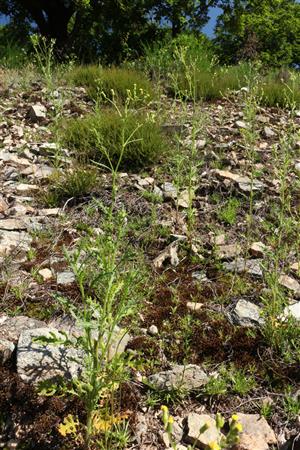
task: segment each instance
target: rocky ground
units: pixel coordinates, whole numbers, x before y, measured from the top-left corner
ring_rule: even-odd
[[[243,92],[231,98],[198,106],[199,117],[205,118],[197,137],[198,164],[193,205],[196,214],[191,238],[187,224],[188,203],[186,186],[176,187],[174,163],[163,163],[138,174],[121,173],[118,202],[124,206],[132,223],[131,242],[142,250],[151,274],[151,288],[135,325],[123,339],[117,350],[138,353],[145,361],[141,371],[133,371],[131,380],[124,387],[120,407],[128,415],[133,437],[129,449],[162,449],[170,446],[161,421],[160,406],[167,401],[175,419],[174,436],[181,450],[191,443],[202,449],[214,438],[214,414],[219,411],[227,418],[237,411],[243,427],[239,450],[300,449],[300,428],[299,359],[286,362],[284,357],[270,348],[261,329],[265,323],[263,298],[271,298],[273,292],[267,274],[275,274],[286,301],[281,320],[291,314],[296,320],[300,320],[299,244],[300,166],[300,112],[291,113],[283,110],[258,108],[255,119],[255,155],[252,160],[245,144],[246,115]],[[43,336],[53,330],[81,333],[68,317],[64,316],[54,300],[54,294],[61,293],[80,305],[80,293],[64,254],[66,247],[70,252],[86,231],[99,232],[100,211],[87,209],[95,197],[104,201],[109,195],[110,177],[99,172],[99,184],[90,195],[51,209],[44,199],[49,180],[57,170],[65,171],[72,167],[72,153],[58,146],[53,128],[57,112],[56,100],[64,90],[65,99],[59,114],[66,117],[82,115],[93,108],[82,89],[58,88],[51,101],[38,83],[34,83],[24,92],[18,86],[2,90],[0,108],[0,290],[1,294],[0,327],[0,434],[3,448],[16,448],[18,443],[35,449],[80,448],[58,435],[57,426],[70,412],[84,420],[84,409],[76,398],[38,395],[34,387],[37,382],[49,378],[49,374],[75,376],[81,370],[77,363],[71,363],[74,350],[32,343],[32,337]],[[186,153],[191,137],[192,110],[182,115],[180,104],[173,106],[166,99],[164,128],[170,139],[180,130],[180,146]],[[211,420],[211,426],[200,440],[198,431],[203,421]],[[280,206],[283,198],[289,203],[280,216]],[[275,258],[278,242],[284,251]],[[275,273],[272,263],[275,259],[279,261]],[[284,145],[288,146],[288,156],[281,151]]]

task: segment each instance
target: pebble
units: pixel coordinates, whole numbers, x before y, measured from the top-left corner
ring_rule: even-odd
[[[150,326],[148,331],[151,336],[155,336],[159,334],[159,331],[156,325],[152,325]]]

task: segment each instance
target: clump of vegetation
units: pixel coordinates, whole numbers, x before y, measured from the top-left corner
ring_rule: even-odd
[[[47,192],[44,196],[43,200],[48,206],[53,207],[61,205],[64,202],[70,199],[77,200],[91,193],[97,182],[97,173],[94,169],[83,167],[76,167],[71,171],[63,174],[59,172],[53,175],[50,181],[50,185]]]
[[[86,88],[89,96],[95,101],[101,95],[99,94],[104,93],[106,97],[111,98],[114,94],[119,101],[123,102],[127,99],[128,91],[135,91],[139,93],[143,93],[143,97],[148,100],[154,99],[154,91],[150,81],[146,77],[145,75],[135,70],[119,67],[102,68],[102,67],[95,65],[88,65],[86,66],[79,66],[74,68],[69,72],[68,77],[69,82],[78,86],[82,86]]]
[[[270,74],[265,77],[260,85],[260,93],[261,103],[267,106],[289,107],[298,106],[300,105],[300,78],[299,74],[292,72],[288,70],[279,70],[281,71],[274,72]]]
[[[123,149],[121,166],[130,169],[134,169],[143,167],[153,163],[163,156],[167,150],[167,143],[159,125],[152,116],[139,112],[130,111],[124,116],[120,115],[118,111],[109,109],[91,114],[82,119],[71,120],[66,123],[62,132],[62,143],[74,152],[76,158],[81,161],[99,162],[104,165],[108,165],[108,156],[112,164],[117,165]],[[127,144],[123,150],[124,141],[127,141]]]
[[[241,205],[240,199],[233,197],[226,202],[226,204],[218,211],[217,216],[218,214],[218,219],[229,225],[233,225],[236,221],[238,212]]]

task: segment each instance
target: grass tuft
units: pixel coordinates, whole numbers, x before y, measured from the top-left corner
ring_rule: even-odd
[[[89,96],[94,100],[98,99],[102,91],[108,98],[112,99],[112,91],[114,91],[115,95],[119,101],[124,102],[127,98],[129,89],[132,93],[136,92],[138,96],[152,100],[155,96],[151,82],[140,72],[130,69],[116,67],[104,68],[94,65],[90,65],[86,66],[79,66],[72,69],[67,76],[68,81],[76,86],[82,86],[86,88]]]
[[[121,167],[128,169],[134,169],[149,165],[155,162],[167,152],[167,143],[160,126],[149,116],[143,113],[137,113],[130,111],[126,117],[121,117],[117,111],[108,109],[89,115],[82,119],[69,120],[64,126],[61,138],[64,145],[74,152],[75,156],[79,161],[86,162],[99,162],[107,166],[108,160],[104,153],[107,152],[111,161],[115,165],[118,163],[122,149],[122,141],[124,137],[129,140],[123,155],[122,160]]]

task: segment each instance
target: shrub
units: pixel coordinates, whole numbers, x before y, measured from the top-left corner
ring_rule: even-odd
[[[167,147],[167,143],[159,125],[149,116],[145,114],[129,111],[126,116],[122,117],[114,110],[107,109],[87,116],[82,119],[73,119],[67,122],[62,131],[62,143],[75,153],[75,157],[81,161],[95,161],[104,164],[108,163],[107,159],[100,147],[102,146],[109,153],[109,157],[113,164],[117,164],[122,150],[122,139],[129,139],[128,145],[126,145],[122,160],[121,167],[132,168],[137,168],[148,165],[158,160],[166,151]]]
[[[124,102],[128,95],[128,90],[132,91],[136,90],[138,93],[143,92],[143,96],[150,100],[154,98],[154,92],[150,81],[140,72],[130,69],[113,67],[109,68],[104,68],[94,65],[90,65],[86,66],[79,66],[70,71],[67,77],[69,81],[73,84],[87,88],[88,95],[95,101],[98,97],[102,90],[106,96],[111,99],[112,91],[113,90],[116,96],[120,101]]]

